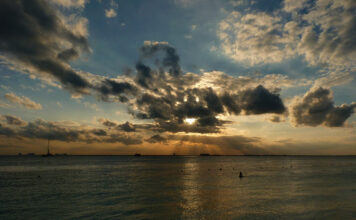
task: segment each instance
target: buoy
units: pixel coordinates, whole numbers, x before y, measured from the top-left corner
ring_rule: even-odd
[[[242,172],[240,170],[239,177],[240,178],[244,177],[243,176]]]

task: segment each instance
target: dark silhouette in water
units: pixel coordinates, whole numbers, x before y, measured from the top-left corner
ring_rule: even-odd
[[[210,154],[206,153],[201,153],[200,156],[210,156]]]
[[[239,178],[243,178],[244,177],[241,171],[240,170],[239,177]]]
[[[141,154],[137,153],[133,156],[141,156]]]

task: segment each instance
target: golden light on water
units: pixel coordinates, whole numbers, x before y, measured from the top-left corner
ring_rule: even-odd
[[[192,124],[197,120],[194,118],[186,118],[184,121],[187,123],[191,125]]]

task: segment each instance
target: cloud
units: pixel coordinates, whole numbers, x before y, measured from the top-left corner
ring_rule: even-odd
[[[254,114],[275,113],[280,114],[284,112],[285,108],[282,101],[279,96],[270,92],[262,86],[260,85],[255,88],[256,89],[251,89],[243,91],[241,95],[240,101],[242,104],[242,109],[244,109],[245,110],[247,114]]]
[[[100,99],[105,101],[109,101],[109,96],[113,96],[117,98],[116,100],[122,102],[127,102],[127,97],[123,94],[130,95],[135,95],[137,91],[137,88],[132,83],[124,81],[118,81],[114,79],[102,78],[104,79],[99,79],[99,81],[94,87],[99,93]]]
[[[306,6],[307,0],[301,0],[297,1],[289,0],[284,0],[284,7],[283,9],[288,12],[291,12],[301,9]]]
[[[89,0],[51,0],[51,4],[52,3],[68,8],[74,7],[77,8],[83,8],[88,1]]]
[[[259,12],[253,9],[241,11],[234,11],[228,14],[227,17],[220,22],[217,34],[221,42],[221,51],[226,55],[237,61],[253,65],[259,63],[271,63],[280,62],[286,59],[298,56],[304,57],[306,61],[312,65],[321,65],[333,69],[346,65],[355,72],[355,68],[354,58],[356,55],[355,23],[356,25],[356,6],[352,0],[342,0],[338,1],[326,0],[316,0],[312,5],[309,0],[295,1],[285,0],[282,4],[280,9],[275,10],[271,13]]]
[[[136,131],[135,125],[134,125],[131,123],[127,121],[128,122],[118,125],[118,128],[126,132],[132,132]]]
[[[304,54],[307,60],[312,64],[319,63],[331,63],[334,65],[354,65],[354,58],[356,54],[356,41],[355,37],[356,31],[355,27],[356,23],[356,14],[354,13],[356,9],[356,5],[349,0],[334,1],[328,0],[318,0],[308,13],[304,14],[300,14],[300,16],[304,22],[307,22],[308,26],[303,28],[303,34],[299,42],[298,48],[298,52]],[[314,30],[318,27],[318,31]]]
[[[74,60],[84,53],[91,53],[91,49],[88,43],[87,23],[87,19],[76,14],[65,16],[51,4],[44,0],[5,0],[0,2],[0,28],[4,31],[0,36],[0,50],[2,54],[0,57],[4,63],[17,70],[31,74],[31,76],[40,78],[55,86],[63,87],[75,95],[84,94],[88,94],[92,91],[104,100],[108,102],[110,94],[116,96],[124,92],[134,92],[134,87],[127,82],[118,82],[117,79],[113,79],[75,70],[70,66],[69,62]],[[70,5],[76,3],[84,3],[84,1],[57,1],[66,5]],[[120,96],[115,100],[122,101],[128,100],[126,96]],[[52,80],[59,81],[62,85],[58,85]]]
[[[281,86],[294,83],[289,81],[286,77],[279,75],[267,76],[261,79],[251,78],[236,78],[219,72],[201,75],[190,73],[183,73],[179,64],[180,59],[175,49],[166,42],[159,42],[145,41],[143,46],[140,50],[140,58],[136,65],[136,75],[133,77],[135,85],[136,91],[131,100],[127,102],[130,114],[139,119],[153,119],[155,123],[152,129],[159,132],[186,132],[209,133],[218,133],[228,121],[224,121],[217,118],[218,114],[259,114],[272,113],[281,114],[286,110],[278,94],[280,90],[276,85]],[[153,68],[144,63],[148,58],[154,60],[157,68]],[[191,118],[196,119],[195,123],[188,124],[184,119]],[[266,88],[258,83],[263,83],[271,88]]]
[[[81,52],[89,52],[90,50],[86,36],[79,35],[65,25],[67,23],[61,17],[46,1],[40,0],[5,0],[0,2],[0,26],[2,33],[0,36],[0,50],[5,54],[8,61],[20,65],[28,71],[33,72],[40,72],[45,75],[48,74],[61,82],[67,88],[74,91],[81,91],[88,87],[88,82],[74,71],[66,61],[77,56]]]
[[[10,137],[12,136],[16,133],[13,131],[14,130],[8,127],[4,127],[0,122],[0,136],[3,136]]]
[[[225,19],[220,22],[217,34],[221,42],[221,49],[223,53],[235,60],[248,63],[252,65],[265,62],[269,63],[278,62],[289,56],[288,51],[284,49],[286,47],[281,36],[282,29],[281,18],[276,16],[273,16],[263,12],[244,14],[234,11]]]
[[[115,10],[116,9],[111,8],[109,9],[105,9],[105,16],[108,18],[112,18],[117,16],[117,14]]]
[[[315,81],[313,86],[316,87],[332,87],[349,83],[354,79],[354,76],[349,72],[345,70],[336,70],[338,71],[330,72],[325,76],[319,78]]]
[[[301,125],[314,126],[323,125],[329,127],[340,127],[344,126],[345,121],[353,114],[356,107],[356,102],[349,105],[345,104],[338,106],[334,106],[332,91],[328,89],[320,87],[314,87],[309,91],[302,97],[296,97],[292,102],[290,108],[290,114],[292,123],[296,126]]]
[[[278,123],[284,121],[279,115],[272,115],[266,119],[271,122]]]
[[[108,18],[112,18],[117,16],[118,3],[114,0],[110,0],[110,7],[109,9],[105,9],[105,16]]]
[[[20,139],[47,139],[68,142],[102,143],[122,143],[126,145],[133,145],[142,143],[142,138],[136,134],[129,134],[115,130],[101,129],[78,125],[74,123],[53,122],[47,121],[40,119],[30,122],[25,122],[18,118],[10,115],[6,115],[5,118],[8,125],[17,125],[11,127],[0,125],[0,135]]]
[[[116,123],[106,119],[99,119],[98,121],[104,125],[104,126],[109,127],[114,127],[118,125]]]
[[[4,119],[8,125],[23,126],[27,124],[27,123],[20,118],[15,116],[9,115],[3,115],[1,116],[0,117],[0,118]]]
[[[151,138],[144,140],[150,143],[162,143],[167,142],[167,139],[166,138],[161,136],[162,135],[157,134],[150,137]]]
[[[135,102],[135,108],[139,111],[133,115],[141,119],[152,119],[156,120],[158,126],[165,131],[176,132],[182,132],[216,133],[220,131],[221,126],[229,122],[218,119],[216,115],[228,113],[238,115],[242,112],[245,114],[256,114],[275,113],[280,114],[284,112],[285,108],[282,101],[278,95],[270,92],[262,86],[259,86],[234,93],[230,93],[226,92],[222,94],[218,94],[211,88],[201,88],[187,89],[180,91],[174,91],[174,93],[163,96],[156,96],[145,93]],[[195,118],[196,122],[192,124],[187,124],[184,120],[187,118]]]
[[[141,59],[148,58],[149,58],[161,51],[165,52],[165,56],[162,61],[163,68],[164,67],[169,67],[168,71],[171,75],[176,76],[177,76],[182,73],[181,68],[179,62],[179,57],[176,51],[176,49],[171,46],[166,42],[148,41],[144,41],[144,45],[142,46],[140,50],[141,54]]]
[[[212,71],[210,72],[204,72],[202,76],[199,78],[199,82],[196,83],[195,87],[212,87],[218,92],[223,93],[224,91],[237,92],[251,88],[261,85],[269,90],[273,91],[277,91],[283,88],[288,88],[312,85],[313,81],[305,79],[292,80],[285,75],[281,74],[268,74],[264,75],[256,74],[252,76],[232,76],[220,71]]]
[[[42,109],[42,105],[33,101],[27,97],[25,96],[20,97],[13,93],[6,93],[4,96],[6,99],[12,103],[14,103],[22,106],[28,109],[31,109],[38,110]]]

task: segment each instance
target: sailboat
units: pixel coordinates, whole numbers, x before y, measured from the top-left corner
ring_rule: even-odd
[[[53,156],[50,152],[50,148],[49,144],[50,140],[48,136],[48,143],[47,150],[47,154],[42,155],[42,157],[49,157]]]

